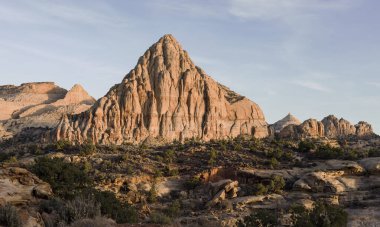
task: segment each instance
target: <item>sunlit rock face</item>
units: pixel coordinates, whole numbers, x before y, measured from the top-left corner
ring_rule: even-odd
[[[84,111],[91,107],[95,102],[95,99],[90,96],[83,88],[81,85],[76,85],[68,91],[58,86],[51,82],[35,82],[31,83],[26,83],[19,86],[8,85],[0,86],[0,140],[11,138],[27,128],[48,128],[52,129],[56,127],[64,114],[76,114]]]
[[[258,138],[266,137],[268,133],[267,125],[263,113],[257,104],[218,83],[210,77],[201,69],[195,65],[173,36],[167,34],[149,48],[139,60],[135,68],[128,73],[120,84],[116,85],[90,109],[82,114],[65,116],[61,121],[55,132],[54,138],[58,140],[64,139],[80,143],[89,139],[97,143],[110,144],[120,144],[124,142],[139,143],[149,138],[156,139],[161,139],[165,141],[182,140],[189,138],[197,138],[205,140],[233,137],[243,134],[253,135]]]
[[[365,137],[374,135],[371,125],[367,123],[362,121],[355,125],[353,125],[348,121],[343,118],[339,119],[332,115],[325,117],[322,121],[318,121],[314,119],[309,119],[305,121],[299,125],[289,125],[282,129],[277,135],[281,138],[313,138],[324,137],[332,139],[345,138],[353,136],[360,137]]]

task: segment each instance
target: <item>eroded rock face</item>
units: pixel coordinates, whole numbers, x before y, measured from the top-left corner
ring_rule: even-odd
[[[370,136],[374,134],[371,125],[365,122],[360,122],[354,126],[348,121],[343,118],[339,119],[332,115],[325,117],[322,121],[318,121],[314,119],[309,119],[305,121],[299,125],[288,125],[277,134],[281,138],[295,138],[299,139],[306,138],[313,138],[324,137],[332,139],[349,137],[354,136],[361,137],[365,137]]]
[[[0,86],[0,106],[2,107],[0,111],[0,136],[0,140],[3,139],[10,138],[20,133],[26,128],[53,128],[57,126],[63,115],[69,113],[74,114],[82,112],[90,108],[95,101],[80,85],[76,85],[68,91],[55,85],[54,83],[46,82],[39,83],[33,83],[23,84],[19,86]]]
[[[352,135],[356,135],[355,134],[356,131],[355,126],[351,125],[351,123],[346,120],[342,118],[338,120],[335,116],[331,115],[328,116],[321,121],[324,126],[325,134],[326,137],[330,138],[334,138]]]
[[[235,137],[241,134],[249,134],[259,138],[268,136],[267,124],[263,114],[258,105],[244,97],[239,95],[213,80],[202,70],[194,65],[188,55],[171,35],[165,35],[155,44],[149,48],[139,60],[137,66],[127,74],[121,83],[116,85],[89,110],[81,114],[68,116],[62,119],[55,133],[55,140],[66,139],[80,143],[88,139],[102,144],[129,142],[139,143],[149,138],[162,138],[167,141],[180,140],[188,138],[200,138],[204,140]]]

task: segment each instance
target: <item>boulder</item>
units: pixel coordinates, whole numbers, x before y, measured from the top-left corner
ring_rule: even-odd
[[[372,174],[380,175],[380,157],[374,157],[372,158],[366,158],[359,161],[359,164],[368,172]]]
[[[326,193],[327,192],[338,193],[343,192],[347,190],[346,185],[339,180],[339,176],[340,178],[344,173],[344,171],[333,171],[329,172],[317,171],[318,172],[314,172],[306,174],[300,179],[296,181],[293,185],[293,189],[296,190],[316,192],[322,192]]]

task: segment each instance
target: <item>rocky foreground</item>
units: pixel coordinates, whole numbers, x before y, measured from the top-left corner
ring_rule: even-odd
[[[89,144],[78,146],[64,142],[48,145],[20,145],[16,148],[10,145],[3,145],[8,156],[3,158],[0,183],[2,203],[9,203],[15,206],[25,226],[50,226],[65,225],[76,226],[85,221],[89,223],[106,223],[110,226],[126,226],[120,223],[140,223],[140,225],[193,226],[249,226],[247,217],[260,211],[269,221],[271,216],[279,226],[297,226],[299,213],[294,213],[298,209],[303,209],[304,215],[324,203],[333,207],[330,213],[335,211],[338,218],[331,220],[351,226],[380,226],[380,220],[380,139],[343,141],[324,140],[263,140],[244,138],[239,139],[203,142],[191,140],[182,144],[178,143],[161,146],[130,145],[114,146],[96,146]],[[98,213],[81,213],[74,217],[59,212],[71,209],[71,202],[88,209],[81,200],[96,207],[97,202],[101,204]],[[123,210],[129,217],[124,217],[109,212],[100,192],[108,192],[115,196],[120,203],[125,205],[116,206],[115,210]],[[96,197],[95,201],[91,200],[91,195]],[[357,149],[357,144],[362,144],[361,148]]]

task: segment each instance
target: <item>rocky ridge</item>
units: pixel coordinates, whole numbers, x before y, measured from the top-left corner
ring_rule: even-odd
[[[298,125],[291,124],[282,129],[277,135],[281,138],[295,138],[299,139],[306,138],[312,138],[325,137],[331,139],[345,138],[353,136],[362,137],[366,137],[374,135],[374,133],[371,125],[366,122],[362,121],[355,125],[353,125],[348,121],[343,118],[339,119],[332,115],[325,117],[322,121],[318,121],[314,119],[309,119]]]
[[[267,126],[263,113],[257,104],[219,84],[210,77],[201,69],[195,65],[173,36],[167,34],[149,48],[139,60],[135,68],[127,74],[121,83],[116,85],[89,110],[77,115],[67,115],[60,122],[53,137],[57,140],[68,140],[81,143],[89,139],[97,143],[108,144],[120,144],[124,142],[133,142],[137,143],[152,139],[156,139],[168,141],[181,140],[188,138],[199,138],[205,140],[233,137],[243,134],[253,135],[258,138],[266,137],[268,133]]]
[[[56,127],[63,115],[67,113],[79,113],[85,111],[96,101],[85,91],[81,85],[74,85],[73,88],[68,91],[58,86],[51,82],[38,82],[36,83],[32,83],[22,84],[19,86],[8,85],[0,87],[0,104],[2,108],[0,112],[0,140],[13,137],[22,131],[26,128],[52,128]]]

